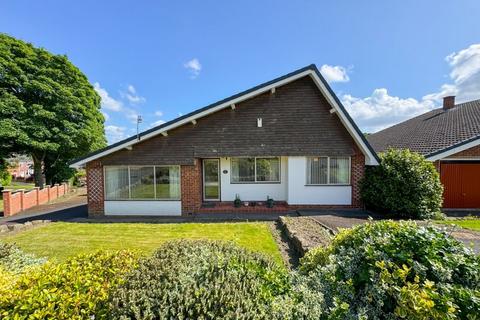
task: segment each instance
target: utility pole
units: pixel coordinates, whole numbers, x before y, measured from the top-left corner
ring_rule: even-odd
[[[139,124],[142,123],[142,119],[141,115],[137,115],[137,140],[140,140],[139,131]]]

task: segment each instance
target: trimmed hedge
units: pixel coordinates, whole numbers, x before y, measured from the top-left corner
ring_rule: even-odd
[[[114,291],[111,299],[112,317],[117,319],[273,319],[274,300],[289,291],[289,278],[286,270],[263,256],[249,252],[233,244],[220,242],[180,240],[167,243],[157,250],[153,256],[140,262],[138,267],[126,276],[125,282]]]
[[[458,241],[433,227],[419,227],[413,222],[401,222],[383,221],[369,223],[346,230],[337,235],[330,246],[326,248],[319,248],[309,252],[302,260],[300,269],[303,275],[300,282],[303,286],[322,293],[325,298],[325,307],[329,313],[323,319],[397,319],[401,318],[416,319],[478,319],[480,307],[480,258]]]
[[[19,276],[16,282],[9,286],[4,286],[0,294],[0,319],[12,319],[91,319],[94,315],[94,319],[104,319],[109,316],[108,297],[111,289],[120,283],[123,276],[134,264],[136,260],[132,253],[121,251],[110,253],[104,253],[100,252],[92,254],[79,256],[60,264],[48,263],[38,268],[33,269]]]
[[[443,197],[443,187],[440,181],[439,174],[432,163],[428,161],[421,155],[407,150],[390,149],[380,155],[380,166],[368,167],[362,180],[360,185],[361,195],[363,201],[367,207],[376,211],[395,214],[401,217],[405,217],[417,219],[427,219],[441,216],[440,210],[442,205]]]

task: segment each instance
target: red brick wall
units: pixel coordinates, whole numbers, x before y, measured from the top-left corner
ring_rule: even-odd
[[[57,198],[58,194],[58,185],[53,185],[55,186],[52,186],[48,188],[49,200],[50,201]]]
[[[359,208],[363,207],[360,195],[360,189],[359,184],[365,173],[365,157],[358,147],[355,146],[355,150],[356,154],[351,158],[351,174],[352,196],[352,207]]]
[[[95,216],[104,215],[104,186],[103,167],[101,161],[93,161],[88,163],[86,167],[87,179],[87,188],[88,192],[87,194],[88,212],[89,216]]]
[[[465,158],[476,157],[480,157],[480,146],[476,146],[471,148],[460,152],[450,156],[447,158]]]
[[[181,166],[181,189],[182,211],[182,215],[190,214],[195,212],[201,207],[202,201],[202,172],[200,163],[200,159],[195,159],[195,165],[185,165]]]
[[[47,203],[49,200],[49,189],[47,188],[42,189],[38,190],[38,202],[39,206],[41,204]]]
[[[34,206],[38,205],[37,199],[38,195],[38,189],[40,188],[36,188],[32,190],[31,190],[28,192],[23,193],[23,196],[22,209],[25,210]]]

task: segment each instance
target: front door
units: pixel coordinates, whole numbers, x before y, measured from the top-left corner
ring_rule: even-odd
[[[220,201],[220,170],[219,159],[203,159],[203,197],[205,201]]]

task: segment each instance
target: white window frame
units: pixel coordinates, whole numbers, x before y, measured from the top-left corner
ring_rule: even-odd
[[[305,185],[308,186],[347,186],[351,185],[351,156],[309,156],[311,157],[306,157],[305,162],[306,160],[306,166]],[[327,183],[323,184],[316,184],[308,183],[309,179],[310,171],[308,164],[309,159],[313,159],[314,158],[327,158]],[[349,162],[348,169],[348,183],[330,183],[330,159],[333,158],[347,158],[349,159],[348,164]]]
[[[103,183],[104,197],[104,201],[177,201],[181,200],[181,166],[179,165],[107,165],[103,167]],[[179,183],[180,190],[178,198],[157,198],[156,175],[156,167],[179,167],[179,174],[180,178]],[[154,198],[139,198],[131,199],[131,179],[130,170],[133,166],[133,168],[146,167],[153,167]],[[106,186],[106,168],[127,168],[128,174],[128,194],[129,192],[128,198],[116,199],[107,199]]]
[[[280,184],[281,182],[281,178],[282,172],[281,157],[274,156],[270,156],[248,157],[244,156],[242,157],[230,157],[230,184]],[[277,181],[257,181],[257,158],[264,159],[278,159],[279,163],[279,180]],[[253,158],[254,160],[254,181],[242,181],[236,182],[232,181],[233,176],[232,171],[233,173],[232,166],[232,160],[235,159],[250,159]]]

